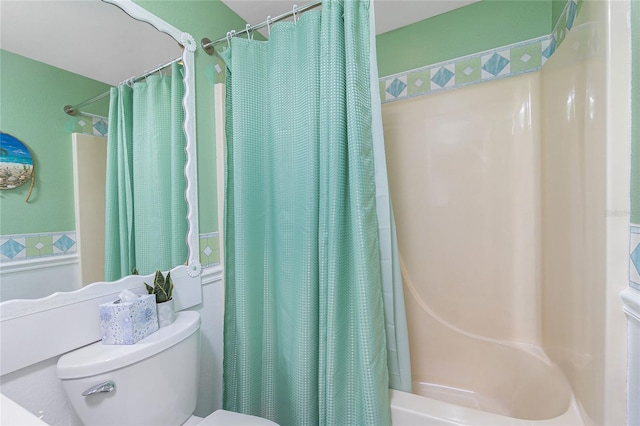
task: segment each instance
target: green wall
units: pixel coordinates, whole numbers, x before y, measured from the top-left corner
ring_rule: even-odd
[[[219,76],[214,67],[219,61],[217,56],[209,56],[200,48],[200,41],[204,36],[213,40],[225,36],[226,32],[232,29],[243,29],[246,22],[220,1],[138,0],[133,0],[138,4],[172,25],[191,34],[196,40],[198,47],[195,53],[196,67],[196,111],[198,158],[199,226],[200,233],[206,233],[218,230],[215,144],[214,83],[224,75],[224,68],[221,64],[222,72]]]
[[[484,0],[465,7],[379,35],[377,41],[378,70],[381,77],[514,43],[549,34],[552,29],[552,0]]]
[[[75,104],[108,90],[107,85],[0,49],[0,130],[17,138],[28,146],[34,158],[35,185],[29,203],[24,203],[30,186],[28,182],[13,190],[0,191],[0,235],[13,234],[71,231],[75,230],[71,136],[64,126],[71,118],[62,111],[66,104]],[[108,105],[106,101],[100,101],[86,111],[107,115]]]
[[[567,0],[552,0],[551,3],[551,28],[553,29],[558,21],[563,11],[567,4]]]
[[[24,141],[33,151],[36,163],[36,184],[30,203],[23,203],[28,189],[28,183],[17,189],[0,193],[0,234],[67,231],[75,229],[74,220],[70,137],[64,126],[68,118],[62,111],[62,105],[78,102],[106,90],[107,85],[0,50],[1,84],[0,129]],[[566,0],[484,0],[478,3],[377,36],[379,74],[383,76],[548,34],[565,6]],[[196,54],[196,91],[200,233],[217,231],[214,105],[213,84],[221,78],[214,66],[221,63],[217,57],[208,55],[198,47]],[[229,29],[242,29],[246,23],[219,0],[205,1],[173,0],[134,0],[140,5],[175,26],[192,34],[198,43],[202,37],[215,38],[223,37]],[[632,181],[632,222],[640,224],[640,110],[638,98],[640,90],[634,89],[634,135]],[[637,1],[632,1],[634,12],[634,50],[640,51],[639,33],[640,7]],[[637,53],[634,57],[634,87],[640,86],[639,61]],[[107,100],[91,111],[106,115]]]
[[[631,223],[640,224],[640,1],[635,0],[631,1],[632,43],[632,154],[631,177]]]

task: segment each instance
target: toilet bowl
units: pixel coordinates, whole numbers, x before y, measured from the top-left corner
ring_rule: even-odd
[[[161,329],[132,345],[107,345],[98,342],[65,354],[57,362],[57,373],[70,404],[83,424],[92,426],[107,425],[225,425],[277,425],[271,421],[257,417],[220,410],[202,419],[193,416],[197,398],[200,350],[200,314],[192,311],[183,311],[178,313],[174,323]]]

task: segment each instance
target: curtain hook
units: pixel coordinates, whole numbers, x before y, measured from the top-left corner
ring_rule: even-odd
[[[247,34],[247,38],[248,40],[252,40],[251,34],[250,32],[251,26],[250,24],[246,24],[245,31]]]
[[[297,11],[298,7],[297,4],[294,4],[293,7],[293,11],[292,9],[293,14],[293,18],[294,24],[298,25],[297,24]]]
[[[268,36],[270,36],[270,30],[271,32],[270,25],[271,16],[269,15],[266,20],[268,31]]]
[[[230,44],[231,35],[231,31],[230,31],[226,33],[226,37],[229,49],[231,47]]]

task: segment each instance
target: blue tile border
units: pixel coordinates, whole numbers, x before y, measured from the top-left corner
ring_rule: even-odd
[[[70,231],[66,232],[54,232],[23,234],[0,235],[0,263],[5,263],[24,260],[72,254],[77,254],[77,240],[75,231]]]
[[[73,254],[77,254],[77,240],[75,231],[70,231],[66,232],[53,232],[22,234],[14,234],[0,235],[0,263],[3,263],[55,256]],[[199,240],[200,244],[199,249],[202,266],[207,267],[219,265],[219,233],[217,232],[199,234]]]
[[[558,48],[574,25],[578,7],[578,0],[568,0],[562,13],[552,32],[547,35],[434,64],[379,78],[382,103],[390,102],[439,92],[503,78],[511,77],[531,72],[538,71]]]
[[[78,116],[68,117],[64,127],[67,132],[72,133],[78,133],[104,137],[108,137],[108,119],[109,118],[91,114],[81,113]]]

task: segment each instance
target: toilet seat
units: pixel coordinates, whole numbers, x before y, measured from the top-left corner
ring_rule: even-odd
[[[278,426],[277,424],[269,420],[260,417],[237,413],[224,410],[217,410],[198,423],[198,426]]]

